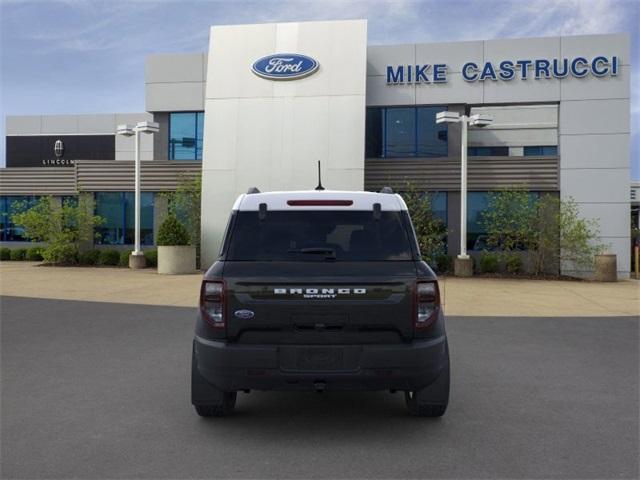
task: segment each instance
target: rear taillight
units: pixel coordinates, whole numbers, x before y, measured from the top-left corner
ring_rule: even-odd
[[[431,325],[437,317],[440,304],[438,285],[436,281],[431,281],[427,282],[418,282],[416,286],[416,311],[415,324],[416,328],[425,328]]]
[[[215,328],[225,328],[225,286],[223,281],[209,281],[205,280],[202,284],[200,302],[200,308],[204,319]]]

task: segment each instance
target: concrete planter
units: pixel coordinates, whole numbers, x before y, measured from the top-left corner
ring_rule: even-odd
[[[158,246],[158,273],[163,274],[187,274],[194,273],[196,269],[196,250],[195,246]]]
[[[617,258],[615,254],[601,254],[595,256],[595,269],[594,280],[602,282],[613,282],[617,281]]]

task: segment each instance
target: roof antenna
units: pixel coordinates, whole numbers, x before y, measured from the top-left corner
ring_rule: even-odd
[[[321,163],[322,162],[318,161],[318,185],[315,189],[315,190],[320,191],[322,191],[326,189],[322,186],[321,179]]]

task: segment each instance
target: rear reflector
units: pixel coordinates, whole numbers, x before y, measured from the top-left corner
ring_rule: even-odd
[[[288,200],[287,203],[290,206],[349,206],[353,205],[353,200]]]

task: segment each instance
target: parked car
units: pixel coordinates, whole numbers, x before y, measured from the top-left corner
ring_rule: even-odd
[[[260,193],[253,189],[238,198],[232,210],[218,259],[204,275],[193,345],[192,380],[192,402],[198,414],[205,417],[226,415],[233,411],[238,391],[263,390],[384,390],[404,392],[409,412],[419,416],[441,416],[446,412],[449,396],[449,352],[437,278],[431,268],[422,260],[406,205],[399,195],[391,193],[316,191]]]

